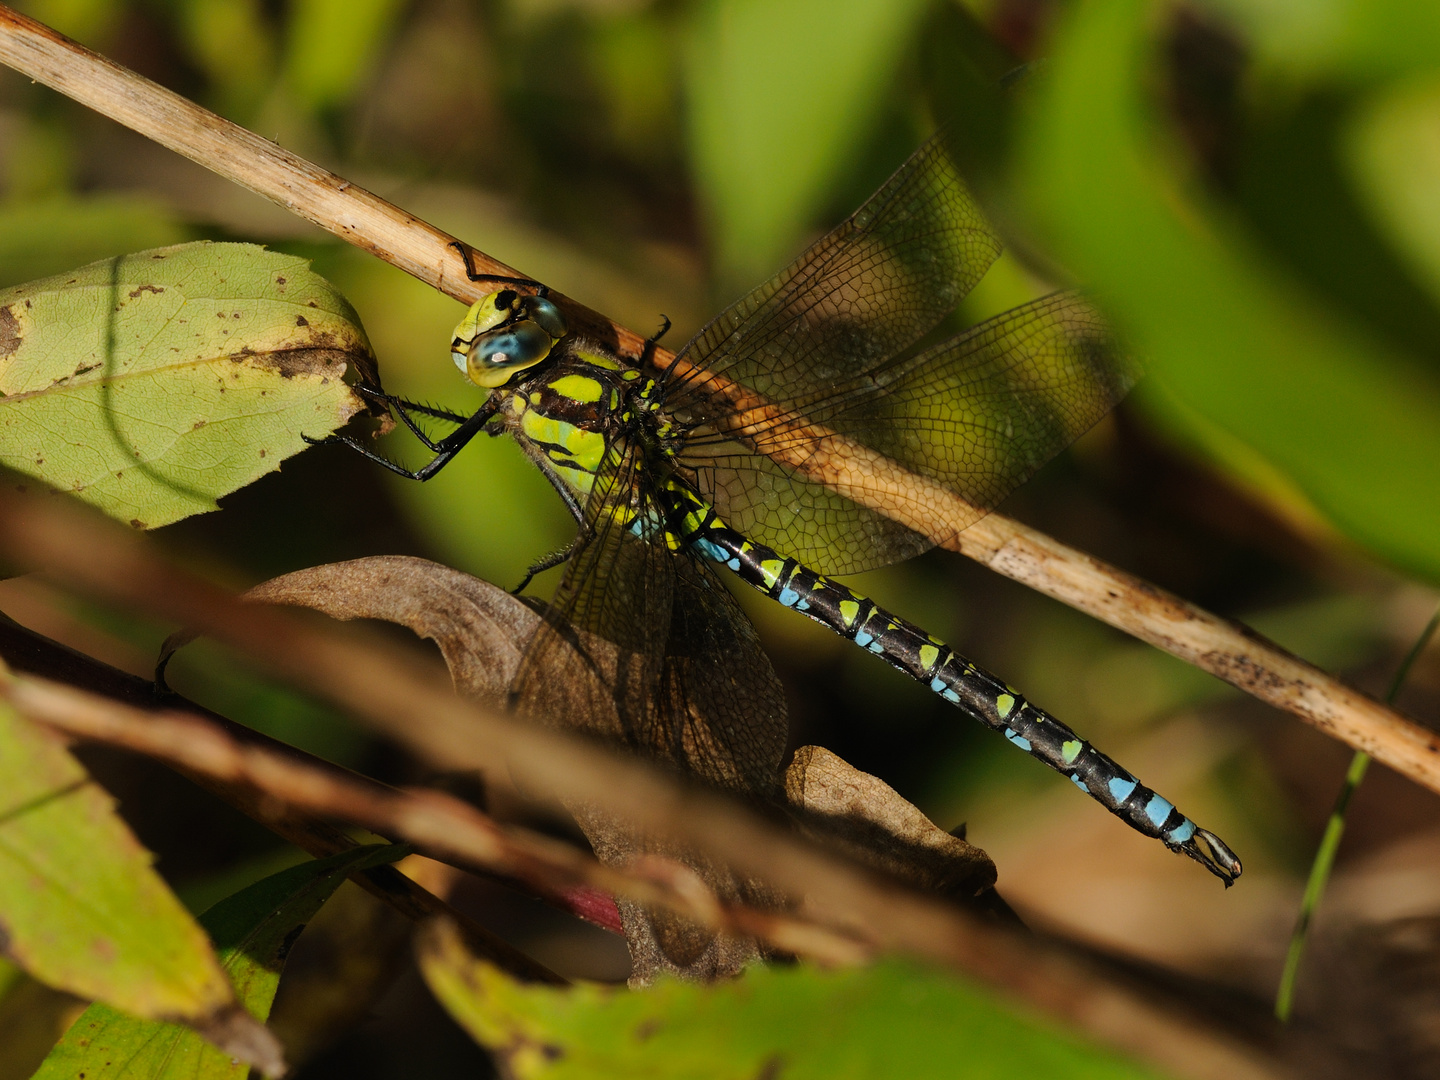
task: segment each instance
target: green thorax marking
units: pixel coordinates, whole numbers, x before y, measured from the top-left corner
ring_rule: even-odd
[[[656,414],[654,400],[657,395],[655,381],[611,357],[579,345],[563,349],[526,380],[494,390],[499,407],[497,431],[506,430],[535,458],[548,463],[552,474],[583,499],[588,496],[609,448],[637,439],[653,442],[656,454],[673,455],[659,429],[671,429]]]

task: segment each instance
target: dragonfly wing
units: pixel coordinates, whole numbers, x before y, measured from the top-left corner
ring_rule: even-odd
[[[807,398],[778,403],[771,422],[748,434],[745,447],[711,429],[696,431],[682,458],[724,517],[734,527],[826,574],[855,573],[907,558],[954,536],[985,514],[1115,406],[1133,384],[1137,371],[1092,307],[1076,292],[1061,292],[1008,311],[913,356],[891,359],[851,378],[813,387]],[[902,491],[879,472],[853,472],[849,480],[861,503],[802,478],[806,461],[831,452],[840,438],[855,442],[935,485],[911,485],[919,494]],[[922,535],[891,519],[937,523]]]
[[[580,537],[568,560],[560,585],[526,649],[511,689],[511,704],[520,714],[554,725],[587,730],[644,755],[665,758],[668,750],[664,733],[655,730],[651,699],[660,679],[673,604],[674,573],[670,554],[630,532],[629,523],[649,509],[643,485],[643,464],[637,453],[624,452],[602,465],[586,504]]]
[[[763,797],[775,790],[787,736],[784,694],[748,620],[713,571],[688,551],[672,552],[658,536],[652,543],[629,526],[632,521],[660,521],[645,485],[648,473],[638,454],[631,451],[602,467],[586,509],[584,538],[571,557],[553,604],[527,647],[511,693],[519,712],[548,723],[587,730],[711,785]],[[732,974],[759,955],[754,941],[722,937],[677,917],[620,901],[637,978],[644,982],[663,971],[701,978]],[[571,807],[601,859],[623,864],[646,852],[688,864],[723,899],[765,900],[760,888],[699,856],[646,837],[587,806]]]
[[[881,364],[931,331],[977,283],[1001,251],[1000,241],[983,217],[937,135],[924,145],[854,215],[813,245],[790,266],[716,317],[680,353],[681,362],[666,373],[665,403],[689,423],[705,423],[729,409],[723,386],[736,381],[772,401],[787,401]]]

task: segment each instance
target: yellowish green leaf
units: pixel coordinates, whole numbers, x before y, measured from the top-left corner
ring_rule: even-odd
[[[364,407],[343,381],[348,364],[364,371],[371,362],[370,346],[350,304],[328,283],[310,271],[305,260],[250,245],[201,242],[135,253],[0,292],[0,464],[80,497],[135,527],[153,528],[215,507],[216,498],[249,484],[307,446],[301,436],[324,437]]]
[[[371,845],[295,866],[270,876],[221,901],[199,918],[213,939],[224,969],[245,1007],[258,1022],[267,1019],[287,954],[306,924],[351,872],[394,861],[408,850],[398,845]],[[132,1017],[98,1003],[85,1010],[46,1059],[34,1080],[244,1080],[250,1067],[206,1041],[188,1027]]]
[[[233,1006],[234,997],[204,934],[151,866],[151,857],[116,814],[112,801],[54,736],[0,704],[0,939],[8,956],[41,982],[83,997],[104,1000],[137,1015],[205,1020]]]
[[[1368,196],[1372,211],[1396,249],[1408,258],[1419,279],[1429,285],[1433,295],[1440,298],[1440,79],[1432,78],[1416,83],[1407,83],[1378,95],[1355,116],[1346,140],[1350,164],[1361,189]]]
[[[667,980],[641,993],[588,984],[562,989],[523,984],[467,953],[452,926],[433,925],[421,941],[420,964],[428,985],[452,1016],[474,1037],[502,1059],[507,1074],[525,1080],[564,1080],[620,1076],[650,1080],[730,1080],[737,1077],[783,1077],[787,1080],[857,1080],[874,1077],[937,1078],[1026,1077],[1138,1080],[1155,1074],[1002,1004],[984,991],[947,974],[906,961],[889,960],[868,968],[823,973],[810,967],[750,969],[739,979],[711,986]]]

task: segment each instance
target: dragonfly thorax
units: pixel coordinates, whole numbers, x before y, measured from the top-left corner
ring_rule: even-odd
[[[544,366],[537,366],[529,376],[493,391],[497,420],[493,433],[508,432],[550,475],[583,498],[588,496],[608,451],[631,445],[652,457],[674,457],[673,429],[658,408],[655,380],[584,342],[571,341],[553,352]]]

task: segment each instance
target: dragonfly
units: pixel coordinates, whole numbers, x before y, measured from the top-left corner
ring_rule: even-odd
[[[714,318],[664,366],[656,362],[652,338],[637,361],[571,333],[562,310],[536,282],[475,274],[467,248],[457,243],[472,279],[501,286],[471,306],[452,338],[452,362],[488,396],[469,416],[372,391],[435,455],[418,471],[396,464],[349,435],[331,436],[406,478],[429,480],[479,433],[512,436],[554,487],[580,526],[574,546],[533,568],[566,564],[544,625],[527,647],[513,693],[518,708],[542,716],[611,709],[613,733],[634,748],[724,785],[758,792],[773,784],[785,739],[782,694],[749,622],[717,574],[722,567],[769,598],[824,625],[923,685],[1063,776],[1130,826],[1195,860],[1229,886],[1243,870],[1232,849],[1055,717],[933,635],[835,579],[919,555],[934,538],[873,507],[895,495],[884,470],[901,468],[925,481],[918,489],[963,498],[976,521],[1115,406],[1137,377],[1134,365],[1081,294],[1067,290],[1034,300],[935,343],[930,340],[1002,249],[937,135],[917,151],[862,207],[778,274]],[[853,446],[881,465],[840,492],[812,478],[837,451]],[[576,646],[575,627],[614,644],[623,659],[603,671]],[[446,438],[429,438],[426,419],[455,425]]]

